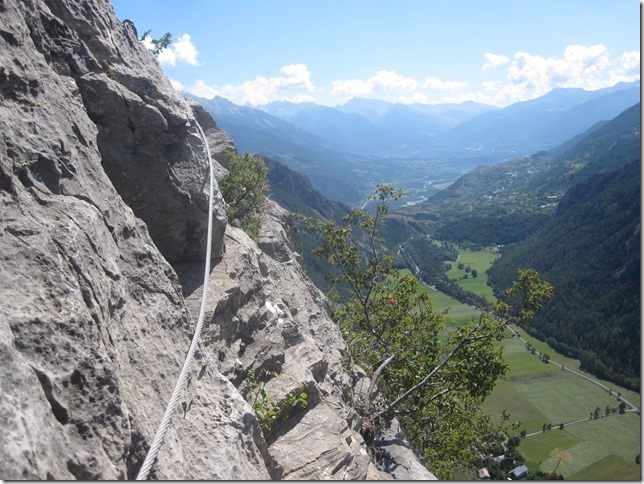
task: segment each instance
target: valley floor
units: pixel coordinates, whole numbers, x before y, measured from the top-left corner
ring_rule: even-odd
[[[526,432],[518,449],[530,471],[540,470],[544,472],[555,470],[567,480],[640,480],[642,467],[635,462],[641,451],[641,395],[606,381],[595,378],[580,369],[579,361],[563,356],[544,343],[520,330],[510,329],[503,341],[504,355],[510,367],[509,372],[497,382],[495,389],[485,402],[484,408],[495,421],[500,421],[503,409],[509,411],[511,422],[520,422],[515,434]],[[449,307],[456,324],[462,323],[476,313],[476,308],[458,302],[432,289],[430,293],[438,311]],[[487,259],[472,253],[465,253],[458,258],[473,262],[482,259],[487,266]],[[546,364],[539,357],[545,353],[550,357]],[[624,414],[618,411],[621,402],[625,402]],[[527,344],[535,348],[534,355],[529,351]],[[479,277],[487,268],[480,267]],[[595,409],[599,409],[598,416],[594,417]]]

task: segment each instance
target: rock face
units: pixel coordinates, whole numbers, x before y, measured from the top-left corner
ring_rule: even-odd
[[[215,154],[235,146],[204,111],[175,92],[154,59],[137,40],[133,26],[119,22],[105,0],[0,0],[0,117],[3,126],[0,144],[0,428],[0,479],[134,479],[155,434],[189,346],[201,299],[208,209],[208,162],[195,124],[198,119]],[[324,296],[307,280],[301,265],[301,248],[291,215],[272,203],[258,244],[226,223],[224,202],[218,192],[215,198],[214,249],[204,333],[194,368],[150,476],[156,479],[187,479],[432,478],[398,434],[386,446],[388,473],[374,464],[358,431],[359,419],[350,404],[356,383],[365,375],[351,361],[346,346],[326,311]],[[239,395],[265,374],[270,403],[282,403],[282,417],[264,434],[251,406]],[[306,406],[287,404],[294,391],[306,393]],[[218,179],[226,168],[214,164]],[[407,474],[393,470],[414,469]]]

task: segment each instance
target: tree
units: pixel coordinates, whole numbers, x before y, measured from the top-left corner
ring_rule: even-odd
[[[261,217],[266,208],[266,197],[268,190],[267,169],[262,158],[258,156],[252,156],[246,152],[242,156],[230,151],[224,153],[228,173],[219,184],[221,194],[228,205],[227,214],[229,220],[232,225],[242,228],[252,239],[257,240],[261,223]]]
[[[144,33],[140,39],[141,41],[145,42],[146,39],[149,38],[152,45],[150,50],[156,57],[166,48],[171,44],[172,40],[172,35],[168,32],[164,34],[161,38],[157,39],[151,38],[150,34],[151,30],[149,30]]]
[[[596,407],[593,413],[593,417],[594,419],[598,419],[600,415],[601,409],[598,407]]]
[[[337,309],[336,317],[354,359],[369,372],[370,383],[357,405],[362,416],[361,431],[368,445],[393,416],[399,419],[408,437],[424,456],[433,472],[443,478],[449,477],[454,469],[472,466],[492,435],[502,431],[503,426],[495,426],[481,408],[483,400],[492,391],[496,380],[508,370],[499,344],[509,323],[525,324],[552,293],[552,286],[541,281],[535,270],[521,270],[517,281],[505,294],[507,300],[488,308],[470,322],[449,333],[445,331],[446,313],[434,313],[429,295],[422,291],[416,278],[395,268],[379,234],[379,228],[388,212],[388,202],[401,198],[402,192],[381,184],[369,199],[375,201],[374,213],[367,213],[359,208],[345,218],[345,225],[305,217],[308,228],[321,235],[323,242],[313,253],[325,258],[339,269],[326,277],[335,285],[346,284],[351,288],[352,298]]]
[[[567,450],[560,448],[555,448],[550,454],[550,458],[557,459],[557,463],[552,471],[548,473],[552,477],[556,475],[556,471],[562,461],[566,461],[570,459],[570,454]]]
[[[478,272],[477,269],[472,269],[471,271],[471,275],[474,279],[475,278],[478,276]]]
[[[626,403],[622,401],[619,405],[619,413],[624,415],[626,407]]]

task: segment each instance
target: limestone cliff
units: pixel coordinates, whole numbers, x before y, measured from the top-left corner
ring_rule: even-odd
[[[0,479],[134,479],[159,425],[189,345],[200,303],[207,231],[208,163],[196,125],[198,119],[215,154],[234,145],[204,111],[175,92],[152,55],[138,42],[134,26],[119,22],[107,0],[0,0],[0,206]],[[360,435],[357,415],[349,403],[364,373],[352,363],[341,335],[327,313],[324,296],[309,282],[301,266],[301,248],[291,215],[272,203],[257,245],[240,230],[227,225],[224,202],[219,194],[214,197],[213,256],[205,329],[194,370],[150,476],[159,479],[432,478],[398,434],[380,441],[385,458],[375,463]],[[307,405],[294,407],[264,436],[252,409],[238,392],[249,386],[249,374],[273,371],[265,387],[276,403],[296,388],[307,392]],[[226,169],[216,163],[216,175],[222,177]]]

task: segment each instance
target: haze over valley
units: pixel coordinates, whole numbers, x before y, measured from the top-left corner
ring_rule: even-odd
[[[594,91],[559,88],[541,97],[501,108],[470,102],[460,104],[420,105],[391,104],[383,101],[357,98],[335,108],[306,103],[277,102],[257,107],[239,106],[221,97],[210,99],[196,98],[234,139],[239,150],[263,155],[282,162],[296,171],[309,176],[314,186],[331,199],[354,205],[363,203],[377,183],[387,183],[406,189],[408,197],[400,203],[412,203],[430,196],[478,166],[490,166],[514,158],[552,149],[599,123],[606,122],[639,101],[640,89],[637,81]]]

